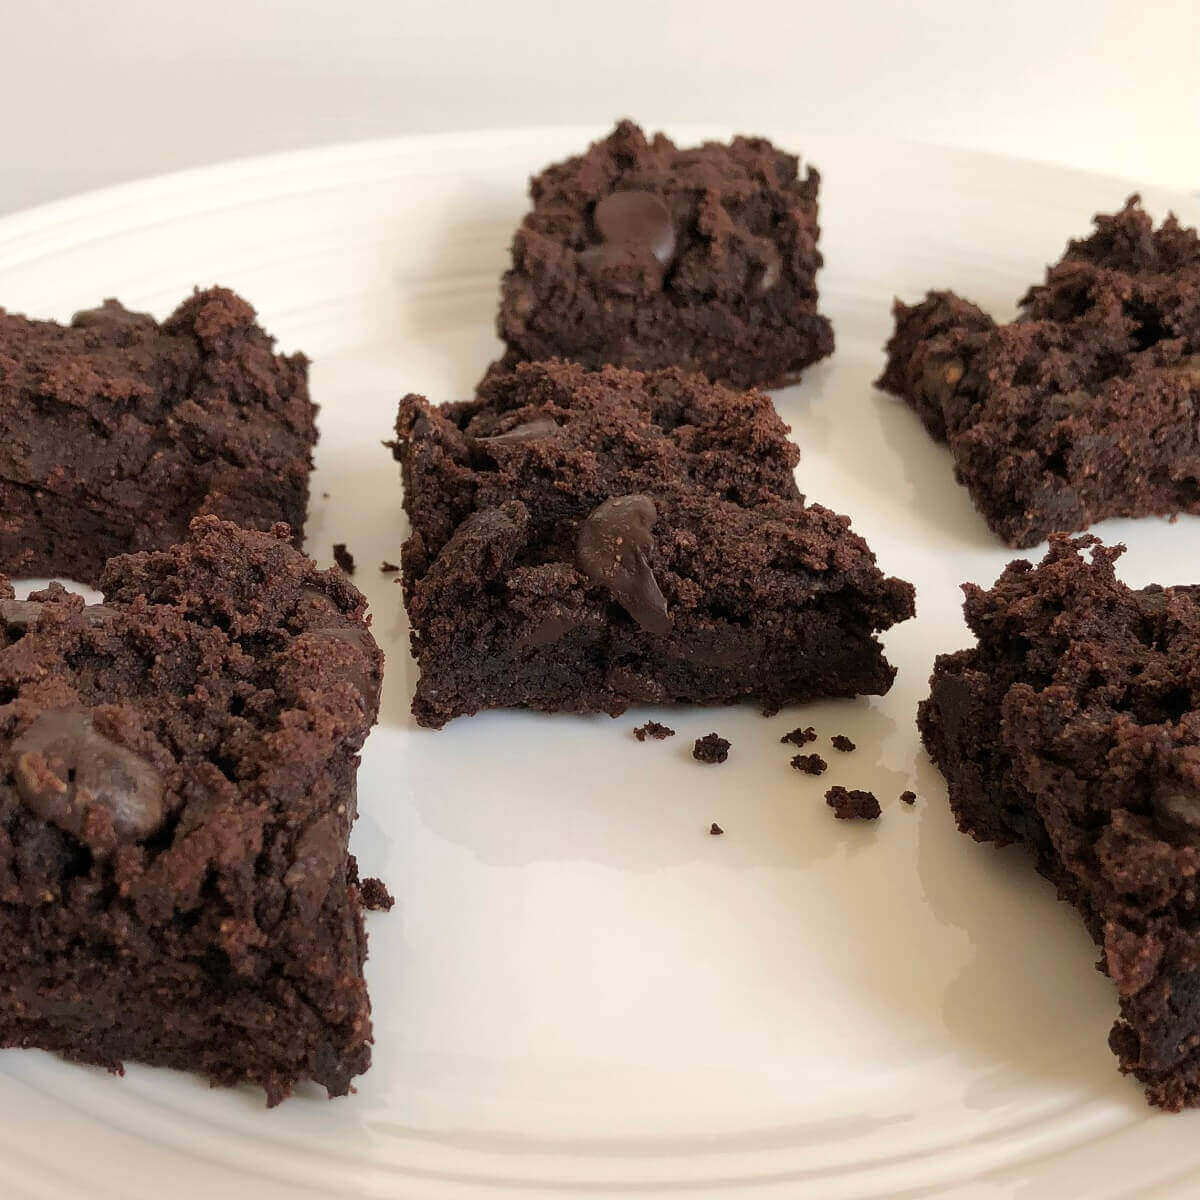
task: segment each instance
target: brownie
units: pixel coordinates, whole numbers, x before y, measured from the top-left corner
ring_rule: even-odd
[[[683,701],[710,704],[755,697],[767,710],[818,697],[883,694],[895,676],[874,634],[913,614],[912,585],[882,575],[866,543],[849,530],[849,520],[799,497],[792,471],[800,455],[766,395],[736,392],[674,369],[650,373],[558,363],[530,364],[488,377],[474,400],[435,407],[413,395],[400,405],[394,451],[402,466],[404,504],[413,528],[401,555],[413,653],[421,671],[412,707],[418,722],[429,727],[486,708],[521,705],[549,711],[602,711],[616,716],[632,704]]]
[[[251,306],[227,289],[215,288],[190,296],[163,324],[110,300],[97,309],[77,314],[68,327],[0,311],[0,571],[17,578],[62,575],[95,585],[108,558],[126,552],[165,548],[186,538],[191,517],[208,512],[261,531],[286,521],[300,543],[306,514],[316,411],[308,396],[306,358],[276,355]]]
[[[901,791],[899,798],[902,803],[910,806],[915,805],[917,798],[916,793],[910,790]]]
[[[948,781],[950,803],[960,828],[980,841],[1023,844],[1063,899],[1075,905],[1102,951],[1100,965],[1116,986],[1121,1010],[1108,1041],[1122,1068],[1144,1083],[1150,1102],[1172,1111],[1200,1102],[1200,841],[1200,588],[1127,587],[1115,576],[1114,563],[1124,547],[1105,548],[1093,537],[1057,537],[1039,566],[1020,560],[1010,564],[990,591],[966,584],[965,616],[978,641],[976,647],[939,657],[917,719],[926,747]]]
[[[723,763],[727,760],[731,744],[727,739],[723,738],[714,731],[695,740],[692,753],[693,758],[702,763],[713,765]]]
[[[831,745],[840,752],[847,753],[853,752],[856,748],[856,745],[847,735],[837,734],[831,737]]]
[[[503,278],[498,330],[507,348],[504,364],[564,357],[594,368],[607,364],[650,370],[677,365],[738,386],[781,386],[796,379],[804,368],[833,352],[831,323],[817,311],[819,173],[810,167],[801,175],[797,158],[754,136],[681,149],[660,133],[649,140],[635,124],[624,121],[581,155],[548,167],[530,183],[533,206],[514,238],[511,267]]]
[[[877,799],[872,792],[860,790],[847,790],[844,786],[836,785],[825,793],[826,804],[833,810],[835,818],[842,820],[875,820],[881,816],[881,809]]]
[[[253,533],[208,515],[194,520],[186,543],[171,549],[114,558],[102,573],[103,604],[90,606],[57,583],[22,602],[0,581],[0,1046],[41,1048],[119,1072],[125,1059],[199,1072],[217,1084],[256,1083],[275,1104],[306,1078],[341,1096],[370,1062],[370,1009],[364,979],[363,897],[346,844],[355,814],[358,753],[377,713],[383,658],[368,629],[363,596],[337,571],[322,572],[289,545],[287,528]],[[370,883],[366,901],[383,904],[387,890]]]
[[[1096,217],[1093,236],[1069,244],[1065,255],[1024,298],[1016,321],[1003,325],[952,292],[930,292],[919,305],[895,304],[896,326],[879,386],[909,401],[933,436],[949,443],[957,475],[992,530],[1013,547],[1033,546],[1055,531],[1080,530],[1107,517],[1200,512],[1200,239],[1171,216],[1156,230],[1135,195],[1118,214]]]

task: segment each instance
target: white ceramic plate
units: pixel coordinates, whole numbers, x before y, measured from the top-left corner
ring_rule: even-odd
[[[1105,1041],[1117,1002],[1081,924],[1016,852],[979,847],[953,830],[941,779],[920,749],[912,719],[935,653],[966,644],[958,583],[992,580],[1011,555],[991,537],[952,478],[949,460],[904,408],[874,391],[892,298],[950,285],[1002,315],[1096,210],[1114,210],[1132,188],[1120,181],[994,157],[772,131],[823,169],[823,306],[836,326],[838,353],[776,399],[802,449],[801,490],[852,517],[887,569],[917,583],[919,616],[885,638],[900,677],[887,698],[813,705],[766,720],[749,709],[640,711],[618,720],[496,713],[423,732],[407,716],[413,677],[398,589],[378,564],[397,559],[405,532],[396,467],[384,448],[399,396],[412,389],[439,400],[465,397],[497,349],[492,331],[498,281],[530,171],[583,145],[596,129],[406,139],[243,162],[102,192],[0,221],[0,304],[60,319],[109,295],[165,315],[194,284],[227,283],[251,299],[284,348],[309,351],[322,428],[307,549],[325,563],[335,540],[349,543],[389,661],[383,715],[365,750],[354,848],[365,871],[388,880],[398,907],[369,921],[376,1060],[353,1097],[328,1103],[312,1089],[270,1112],[252,1090],[213,1090],[188,1075],[131,1065],[123,1081],[31,1051],[0,1054],[0,1195],[42,1200],[242,1197],[814,1197],[1187,1196],[1200,1184],[1200,1113],[1161,1117],[1117,1071]],[[1131,583],[1196,581],[1200,522],[1109,522],[1100,533],[1132,542],[1121,569]],[[836,822],[821,797],[832,782],[875,790],[885,809],[875,826]],[[814,723],[831,770],[818,780],[790,771],[781,732]],[[691,739],[715,728],[734,742],[729,762],[712,768],[690,760]],[[631,727],[654,716],[679,731],[665,743],[636,743]],[[1197,220],[1195,200],[1147,193],[1149,208]],[[848,757],[827,748],[837,731],[859,743]],[[921,796],[914,810],[896,800],[910,786]]]

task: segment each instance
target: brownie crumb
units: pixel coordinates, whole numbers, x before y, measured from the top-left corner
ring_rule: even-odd
[[[850,739],[844,735],[838,734],[831,737],[831,743],[835,749],[847,753],[854,751],[857,745]]]
[[[327,491],[322,491],[321,495],[323,499],[329,499],[331,494]]]
[[[816,740],[817,736],[815,729],[811,726],[803,728],[798,727],[781,737],[780,742],[785,744],[789,742],[797,746],[802,746],[805,744]]]
[[[353,575],[355,571],[355,561],[353,556],[348,550],[346,544],[338,543],[333,545],[333,557],[337,565],[348,575]]]
[[[832,808],[837,819],[856,819],[873,820],[880,817],[881,809],[877,799],[871,792],[858,790],[849,790],[837,784],[826,793],[826,803]]]
[[[827,770],[828,764],[820,755],[813,753],[797,755],[791,759],[791,766],[795,769],[814,776],[820,775]]]
[[[917,798],[916,793],[910,790],[904,790],[899,797],[900,801],[908,805],[915,805]]]
[[[715,836],[722,835],[725,831],[715,822],[710,825],[709,834]]]
[[[385,884],[379,879],[374,876],[361,880],[360,887],[360,893],[363,906],[370,911],[390,911],[394,905],[395,901]]]
[[[398,572],[401,568],[396,564],[395,564],[385,560],[381,563],[380,569],[381,573],[390,574]]]
[[[639,742],[644,742],[648,737],[658,741],[674,736],[676,731],[660,723],[652,720],[643,725],[634,729],[634,735]]]
[[[729,741],[714,732],[695,740],[693,750],[693,757],[701,762],[712,764],[722,763],[726,761],[730,747]]]

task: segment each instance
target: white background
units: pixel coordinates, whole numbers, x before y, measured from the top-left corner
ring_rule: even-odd
[[[1200,0],[909,0],[602,0],[206,0],[0,0],[0,212],[117,181],[247,154],[418,131],[609,121],[626,113],[644,122],[697,121],[875,135],[1002,152],[1101,170],[1144,182],[1200,189]]]

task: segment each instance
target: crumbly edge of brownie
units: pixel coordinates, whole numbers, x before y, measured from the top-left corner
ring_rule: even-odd
[[[1200,610],[1193,587],[1130,589],[1114,577],[1113,562],[1121,548],[1105,549],[1090,538],[1055,538],[1044,562],[1035,568],[1020,560],[1009,566],[991,591],[967,587],[967,620],[980,638],[976,647],[939,657],[917,720],[924,743],[947,780],[951,807],[960,828],[979,841],[1026,846],[1039,870],[1078,911],[1103,952],[1099,965],[1117,987],[1121,1011],[1108,1041],[1122,1068],[1143,1083],[1150,1103],[1173,1111],[1200,1103],[1200,989],[1194,916],[1198,901],[1191,880],[1200,868],[1200,724],[1180,666],[1200,637]],[[1093,546],[1090,563],[1079,554]]]
[[[739,137],[727,145],[711,143],[681,151],[661,134],[650,140],[627,120],[583,154],[550,166],[531,181],[532,208],[514,237],[511,266],[503,280],[497,331],[508,347],[504,365],[556,357],[571,358],[593,369],[610,362],[647,371],[677,364],[738,386],[784,386],[833,350],[833,326],[817,309],[819,173],[810,166],[801,178],[798,159],[760,138]],[[655,195],[670,213],[669,252],[626,242],[596,270],[609,245],[592,214],[605,197],[630,191]]]
[[[364,620],[365,600],[338,572],[322,573],[287,544],[287,529],[259,535],[201,517],[184,547],[114,560],[104,572],[105,604],[91,607],[57,586],[20,603],[0,579],[0,742],[21,752],[0,769],[0,922],[6,930],[0,989],[0,1043],[41,1047],[118,1071],[124,1058],[200,1071],[217,1083],[256,1082],[276,1104],[304,1077],[342,1095],[369,1063],[370,1011],[361,969],[366,947],[361,914],[362,893],[346,842],[354,816],[357,751],[376,716],[383,659]],[[84,772],[116,754],[142,782],[139,803],[161,823],[125,831],[100,802],[93,802],[80,826],[48,802],[31,757],[40,737],[48,771],[70,754]],[[134,667],[154,645],[160,646],[153,668]],[[53,671],[68,650],[80,670]],[[130,798],[117,813],[139,810]],[[224,741],[212,742],[225,721]]]
[[[5,520],[0,532],[0,569],[13,576],[67,576],[95,586],[106,559],[118,553],[164,548],[185,539],[191,517],[207,512],[262,531],[284,520],[299,546],[306,516],[316,409],[308,395],[306,357],[278,355],[248,303],[225,288],[211,288],[186,299],[164,323],[112,302],[78,315],[68,327],[0,312],[0,406],[0,484]]]
[[[1156,230],[1134,196],[1118,214],[1096,217],[1097,230],[1090,238],[1071,243],[1063,259],[1048,269],[1045,282],[1026,293],[1018,320],[1002,325],[952,292],[931,292],[918,305],[895,304],[895,330],[886,347],[887,364],[877,385],[909,402],[934,437],[949,442],[958,478],[991,528],[1013,547],[1033,546],[1055,531],[1079,530],[1108,516],[1140,516],[1200,511],[1196,414],[1200,401],[1200,240],[1171,216]]]

